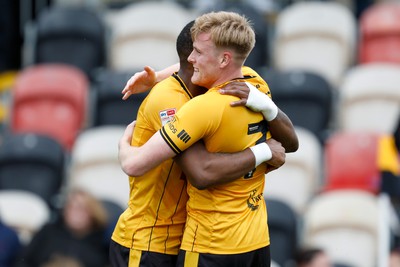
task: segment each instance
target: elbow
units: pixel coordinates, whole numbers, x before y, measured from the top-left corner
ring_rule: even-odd
[[[286,148],[285,149],[287,153],[292,153],[297,151],[299,147],[299,143],[297,142],[292,142],[286,146],[288,147]]]
[[[200,183],[202,182],[198,183],[196,182],[192,183],[191,181],[192,186],[199,190],[204,190],[208,188],[208,186],[204,183]]]
[[[133,164],[125,163],[121,163],[121,167],[124,172],[125,173],[129,176],[136,177],[138,176],[142,176],[144,173],[144,171],[139,168],[138,167],[137,165]]]
[[[216,183],[212,182],[215,180],[211,175],[204,172],[198,172],[195,175],[189,176],[188,175],[188,179],[192,186],[199,190],[204,190],[214,185]]]
[[[293,138],[288,138],[288,142],[284,145],[286,154],[287,153],[292,153],[297,151],[299,147],[299,142],[297,136],[298,135],[295,135],[291,137]]]

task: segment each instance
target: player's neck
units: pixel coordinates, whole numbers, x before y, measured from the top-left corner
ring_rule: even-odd
[[[223,71],[219,77],[213,84],[211,88],[219,85],[225,83],[234,79],[243,78],[243,74],[242,73],[241,68],[228,68]]]

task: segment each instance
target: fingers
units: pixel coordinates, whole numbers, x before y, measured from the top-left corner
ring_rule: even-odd
[[[228,95],[236,96],[240,98],[246,98],[246,100],[248,96],[248,92],[245,91],[245,90],[233,88],[229,88],[223,87],[225,88],[221,88],[219,91],[221,94]]]
[[[131,94],[132,95],[133,94],[129,91],[128,91],[123,95],[122,99],[125,100],[129,98]]]
[[[239,106],[244,106],[246,105],[250,90],[246,84],[247,83],[241,82],[233,82],[228,84],[219,90],[220,94],[230,95],[238,97],[240,100],[232,102],[231,101],[231,105],[232,107]]]
[[[122,99],[125,100],[129,98],[130,96],[131,95],[137,91],[139,90],[134,87],[140,85],[141,81],[147,77],[149,71],[154,71],[149,67],[148,66],[143,69],[145,70],[136,73],[128,80],[125,86],[121,92],[123,95]]]
[[[246,104],[246,100],[241,99],[241,100],[231,102],[230,104],[232,107],[241,106],[245,106]]]
[[[266,142],[270,148],[272,153],[272,158],[268,161],[267,162],[269,165],[275,168],[278,168],[282,166],[285,162],[286,158],[285,149],[280,142],[279,142],[272,138],[271,138],[266,141]]]
[[[275,170],[279,168],[274,166],[273,166],[267,163],[266,164],[267,167],[265,173],[266,174]]]
[[[145,66],[144,68],[144,72],[145,71],[149,74],[155,73],[155,70],[149,66]]]
[[[124,88],[121,92],[123,95],[122,99],[124,100],[128,99],[131,94],[132,94],[131,89],[132,91],[132,84],[134,84],[134,80],[136,79],[136,74],[130,78],[127,82]]]

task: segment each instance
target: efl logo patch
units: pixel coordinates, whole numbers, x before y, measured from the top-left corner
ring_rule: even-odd
[[[160,111],[159,114],[162,125],[163,126],[174,116],[176,112],[176,108],[171,108],[173,109],[168,109]]]

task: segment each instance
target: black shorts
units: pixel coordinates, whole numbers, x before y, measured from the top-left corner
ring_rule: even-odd
[[[171,255],[160,253],[147,251],[143,251],[132,249],[125,247],[111,240],[110,245],[109,255],[110,263],[112,267],[160,267],[175,267],[177,260],[177,255]]]
[[[238,254],[206,254],[191,252],[180,250],[178,257],[177,267],[270,267],[271,262],[270,253],[270,247],[268,246],[256,250],[244,253]]]

